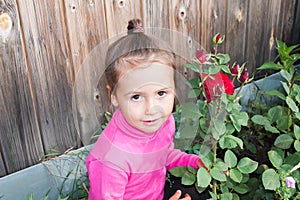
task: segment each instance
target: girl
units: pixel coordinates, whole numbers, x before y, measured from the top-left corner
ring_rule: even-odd
[[[86,163],[90,183],[89,200],[126,199],[130,200],[137,199],[158,200],[163,199],[166,171],[177,166],[190,166],[194,168],[205,167],[197,155],[187,154],[178,150],[174,149],[173,140],[175,125],[172,113],[175,95],[174,76],[174,55],[169,47],[161,41],[143,33],[143,28],[140,20],[130,20],[128,26],[128,34],[115,42],[109,47],[106,57],[106,67],[107,87],[112,103],[116,110],[109,124],[99,137],[88,157]],[[179,190],[171,199],[179,199],[181,194]],[[187,194],[183,199],[191,199]]]

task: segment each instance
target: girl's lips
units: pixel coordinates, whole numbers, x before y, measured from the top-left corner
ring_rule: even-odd
[[[143,123],[148,126],[154,125],[160,120],[156,119],[153,119],[155,120],[143,120]]]

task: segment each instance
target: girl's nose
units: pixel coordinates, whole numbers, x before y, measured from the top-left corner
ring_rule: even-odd
[[[151,98],[147,98],[145,106],[145,113],[146,115],[150,115],[154,113],[155,111],[155,107],[156,103],[155,99]]]

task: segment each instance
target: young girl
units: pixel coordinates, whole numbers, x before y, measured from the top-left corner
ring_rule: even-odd
[[[175,125],[172,113],[175,95],[174,76],[174,55],[169,47],[161,41],[143,33],[143,28],[140,20],[130,20],[128,27],[128,34],[115,42],[110,46],[106,56],[106,74],[111,101],[116,110],[110,122],[100,136],[87,158],[86,163],[90,183],[89,200],[126,199],[130,200],[137,199],[158,200],[163,199],[166,171],[177,166],[190,166],[194,168],[205,167],[197,155],[187,154],[178,150],[174,149],[173,140]],[[181,193],[177,191],[171,199],[179,199]],[[188,195],[183,199],[191,199]]]

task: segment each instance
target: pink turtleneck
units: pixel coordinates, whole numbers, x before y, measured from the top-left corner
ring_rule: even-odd
[[[174,149],[173,140],[175,129],[174,119],[172,115],[156,132],[150,133],[146,133],[131,126],[125,119],[120,110],[117,110],[106,128],[99,137],[96,143],[87,158],[86,163],[90,183],[89,200],[116,200],[120,199],[129,200],[137,199],[158,200],[163,199],[163,193],[166,175],[166,171],[177,166],[190,166],[197,169],[198,156],[193,154],[187,154],[178,150]]]

